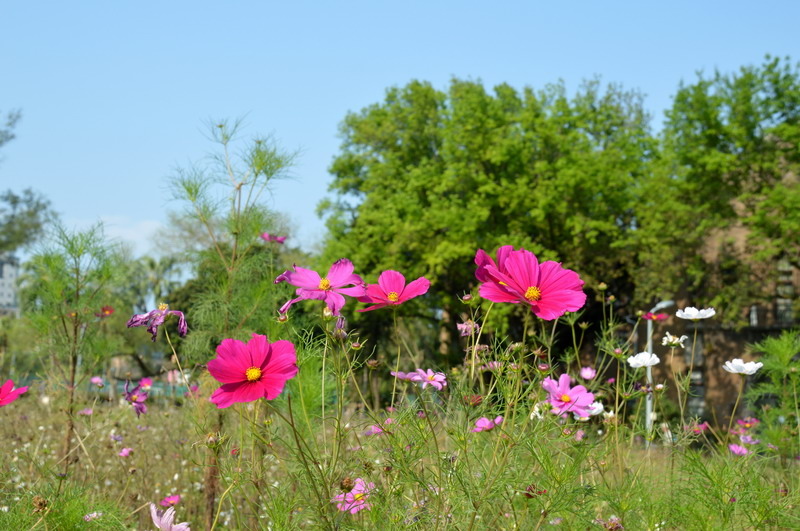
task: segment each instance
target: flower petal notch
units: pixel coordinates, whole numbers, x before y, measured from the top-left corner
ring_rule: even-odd
[[[265,336],[254,333],[247,343],[233,339],[226,339],[216,348],[217,356],[208,362],[207,367],[211,376],[224,385],[212,393],[210,400],[220,408],[227,408],[233,404],[250,402],[263,398],[270,400],[275,398],[282,392],[286,382],[297,374],[295,347],[290,341],[281,340],[270,344]]]

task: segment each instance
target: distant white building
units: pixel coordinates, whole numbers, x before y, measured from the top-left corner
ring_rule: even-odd
[[[17,285],[17,281],[19,274],[19,263],[17,259],[11,255],[7,254],[0,254],[0,315],[14,315],[19,317],[20,313]]]

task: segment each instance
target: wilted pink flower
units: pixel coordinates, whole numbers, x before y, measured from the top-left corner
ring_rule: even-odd
[[[208,362],[207,367],[210,374],[223,385],[214,392],[210,399],[219,408],[226,408],[235,403],[251,402],[263,398],[271,400],[277,397],[282,391],[286,382],[297,374],[298,370],[294,345],[288,341],[282,340],[270,344],[265,336],[254,333],[247,343],[233,339],[224,339],[216,350],[218,356]]]
[[[376,435],[380,435],[386,432],[385,431],[380,425],[375,424],[370,426],[366,431],[365,429],[364,435],[369,436]]]
[[[403,372],[399,371],[391,371],[390,374],[399,380],[412,381],[416,381],[417,373],[416,371],[408,373]]]
[[[742,456],[748,454],[749,452],[746,448],[736,444],[729,444],[728,447],[731,453],[738,456]]]
[[[366,286],[366,291],[364,295],[357,298],[361,302],[370,303],[374,305],[357,311],[361,312],[369,311],[382,308],[388,305],[397,306],[411,299],[424,294],[428,291],[430,284],[429,280],[423,277],[418,278],[406,285],[405,277],[401,273],[392,270],[388,270],[381,273],[378,279],[378,284],[371,284]]]
[[[123,457],[129,457],[133,450],[132,448],[128,448],[126,447],[121,449],[121,450],[118,454],[118,456]]]
[[[367,501],[371,492],[375,487],[374,482],[366,483],[362,478],[356,478],[352,489],[348,492],[339,494],[332,499],[332,502],[338,502],[336,506],[340,511],[355,514],[362,510],[367,510],[372,507]]]
[[[580,429],[576,431],[574,435],[574,439],[579,442],[583,440],[585,437],[585,431]]]
[[[411,381],[421,383],[423,390],[428,384],[440,391],[447,385],[446,377],[444,373],[440,372],[435,372],[430,369],[425,370],[423,369],[417,369],[416,376],[411,376]]]
[[[133,389],[129,390],[130,381],[126,381],[124,388],[124,398],[133,406],[138,418],[142,414],[147,412],[147,407],[145,403],[149,395],[138,385]]]
[[[596,370],[592,367],[586,366],[587,367],[582,367],[580,371],[580,375],[583,379],[587,380],[591,380],[595,378],[596,374]]]
[[[278,310],[281,314],[286,313],[293,304],[301,300],[323,300],[334,316],[338,316],[345,302],[343,295],[354,297],[361,297],[365,295],[366,289],[360,276],[353,274],[354,267],[350,260],[340,259],[332,265],[326,277],[322,278],[317,272],[299,267],[294,266],[294,271],[287,270],[276,278],[275,283],[285,282],[298,287],[296,291],[297,298],[289,300]],[[353,287],[344,287],[349,285]]]
[[[270,235],[270,234],[266,232],[260,235],[260,237],[266,242],[274,242],[279,244],[283,244],[285,241],[287,237],[285,236],[278,236]]]
[[[477,419],[475,423],[477,425],[470,431],[474,432],[478,432],[489,431],[496,427],[500,425],[504,420],[502,416],[497,416],[494,420],[484,417]]]
[[[457,323],[457,328],[459,331],[461,337],[465,337],[470,336],[480,329],[480,327],[477,323],[470,319],[462,323]]]
[[[585,304],[586,296],[582,289],[584,283],[574,271],[562,268],[558,262],[548,261],[540,264],[534,254],[523,249],[516,251],[510,250],[507,246],[498,251],[498,262],[496,266],[484,251],[479,250],[475,260],[479,267],[475,277],[482,281],[479,292],[483,298],[495,302],[521,303],[530,305],[532,312],[544,320],[554,320],[568,311],[577,311]]]
[[[99,376],[95,376],[91,378],[90,379],[90,383],[94,385],[99,388],[103,388],[105,384],[103,378]]]
[[[153,523],[159,531],[191,531],[188,523],[184,522],[185,523],[174,524],[175,512],[174,506],[162,511],[158,510],[155,504],[151,503],[150,506],[151,516]]]
[[[183,337],[188,333],[188,327],[183,312],[173,310],[169,310],[169,306],[161,302],[156,309],[144,314],[135,314],[127,323],[128,328],[134,327],[147,326],[147,331],[152,334],[152,342],[156,341],[158,328],[163,324],[169,315],[174,315],[178,317],[178,331],[180,336]]]
[[[17,399],[20,395],[24,393],[28,390],[28,386],[13,389],[14,385],[13,381],[9,379],[0,387],[0,406],[4,406],[9,404]]]
[[[152,388],[152,379],[147,377],[144,378],[143,378],[139,381],[139,385],[143,390],[147,392],[148,391]]]
[[[574,387],[570,387],[571,381],[569,374],[562,374],[558,381],[548,377],[543,381],[542,386],[550,395],[548,400],[553,407],[551,412],[560,415],[568,413],[573,413],[581,417],[586,417],[590,416],[588,408],[594,400],[594,395],[586,390],[586,388],[580,385]]]
[[[743,444],[747,444],[752,445],[760,443],[761,441],[749,435],[740,435],[740,440]]]
[[[177,505],[181,500],[181,495],[172,495],[166,497],[160,501],[160,505],[164,507],[171,507]]]

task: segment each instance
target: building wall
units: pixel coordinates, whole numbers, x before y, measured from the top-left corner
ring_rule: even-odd
[[[7,255],[0,255],[0,315],[6,315],[10,314],[19,316],[19,307],[17,287],[17,282],[19,274],[19,268],[18,261],[14,257]]]

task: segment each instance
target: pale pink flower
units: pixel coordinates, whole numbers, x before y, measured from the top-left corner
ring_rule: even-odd
[[[581,417],[586,417],[590,416],[588,408],[594,401],[594,395],[587,391],[585,387],[580,385],[571,388],[571,380],[569,374],[562,374],[558,381],[548,377],[543,381],[542,386],[550,395],[548,400],[553,407],[551,412],[555,414],[562,415],[568,413],[573,413]]]
[[[411,381],[421,383],[423,390],[428,384],[440,391],[447,385],[446,377],[444,373],[440,372],[435,372],[430,369],[425,370],[423,369],[417,369],[416,376],[412,376]]]
[[[746,448],[736,444],[729,444],[728,447],[731,453],[738,456],[742,456],[747,454],[750,453]]]
[[[581,368],[580,373],[581,378],[585,379],[586,380],[590,380],[594,379],[597,373],[595,369],[592,367],[587,366]]]
[[[134,449],[125,447],[125,448],[120,449],[122,450],[118,453],[118,456],[123,457],[129,457],[132,452],[133,454],[133,450]]]
[[[371,504],[367,501],[371,492],[375,487],[374,482],[367,483],[361,478],[356,478],[352,489],[348,492],[339,494],[332,499],[332,502],[338,502],[336,505],[339,510],[343,512],[348,512],[355,514],[362,510],[370,510]]]
[[[174,524],[175,512],[175,507],[170,507],[164,511],[158,510],[155,504],[151,503],[150,506],[151,516],[153,523],[159,531],[191,531],[188,523],[184,522],[185,523]]]
[[[501,424],[504,420],[502,416],[498,416],[493,420],[486,417],[482,417],[476,420],[475,427],[470,431],[477,432],[490,431]]]
[[[357,298],[365,295],[366,289],[360,276],[353,274],[354,267],[351,261],[346,259],[340,259],[332,265],[326,277],[322,277],[315,271],[294,266],[294,271],[287,270],[276,278],[275,283],[286,282],[298,288],[296,292],[297,298],[288,301],[278,310],[282,314],[286,313],[291,306],[300,300],[323,300],[333,315],[338,316],[345,303],[344,295]]]
[[[139,387],[140,385],[141,389],[147,392],[148,391],[152,388],[152,379],[148,377],[144,377],[146,378],[142,378],[139,382]]]

